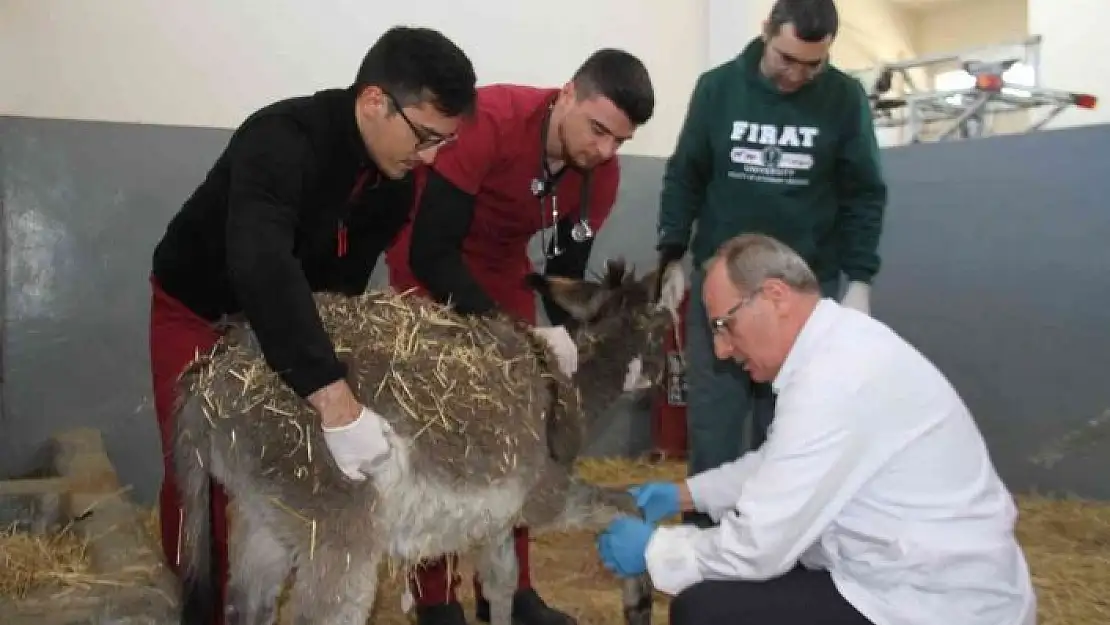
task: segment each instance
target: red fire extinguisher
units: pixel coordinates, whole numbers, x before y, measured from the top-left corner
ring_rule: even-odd
[[[683,460],[687,456],[686,396],[687,390],[683,347],[685,343],[685,320],[689,298],[688,289],[678,309],[678,320],[668,329],[663,346],[666,358],[663,382],[653,398],[652,413],[652,433],[653,449],[651,454],[652,460]]]

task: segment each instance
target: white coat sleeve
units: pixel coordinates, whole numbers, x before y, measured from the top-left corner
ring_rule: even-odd
[[[762,461],[762,448],[747,453],[737,460],[698,474],[687,479],[686,484],[696,510],[706,514],[715,522],[719,522],[723,515],[734,508],[744,485]]]
[[[761,450],[763,457],[745,483],[736,503],[715,528],[700,530],[688,527],[660,527],[651,537],[645,555],[654,586],[665,593],[676,594],[693,584],[709,579],[767,580],[787,572],[816,540],[872,471],[866,453],[867,419],[860,412],[859,394],[840,377],[835,379],[807,381],[797,391],[778,399],[774,428]]]

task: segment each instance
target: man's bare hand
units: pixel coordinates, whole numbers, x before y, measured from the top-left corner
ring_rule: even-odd
[[[320,414],[322,425],[328,428],[336,428],[348,425],[356,420],[361,413],[363,407],[355,396],[345,380],[340,379],[316,391],[307,398]]]

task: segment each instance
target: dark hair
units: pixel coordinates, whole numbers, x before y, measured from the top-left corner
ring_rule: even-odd
[[[768,27],[768,36],[777,35],[784,24],[792,23],[799,39],[808,42],[818,42],[828,37],[836,37],[839,25],[838,12],[833,0],[776,0],[771,10]]]
[[[443,114],[452,117],[470,114],[474,109],[476,97],[476,75],[471,60],[456,44],[434,29],[397,26],[386,31],[371,47],[360,64],[354,84],[357,92],[368,86],[377,86],[390,94],[404,107],[427,101]]]
[[[637,126],[644,124],[652,117],[655,103],[654,91],[647,69],[637,57],[622,50],[607,48],[594,52],[581,66],[572,77],[579,99],[600,95],[609,99]]]

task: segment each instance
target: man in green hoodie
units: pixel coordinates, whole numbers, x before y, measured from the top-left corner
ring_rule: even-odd
[[[768,384],[754,384],[746,371],[732,362],[716,360],[701,293],[704,275],[701,264],[711,257],[721,243],[743,232],[768,234],[792,247],[814,268],[826,298],[841,294],[842,273],[848,278],[841,303],[869,315],[870,283],[881,265],[877,252],[887,194],[868,100],[862,84],[829,64],[829,49],[837,33],[839,19],[833,0],[776,0],[761,36],[751,41],[737,57],[699,76],[674,153],[666,165],[658,224],[659,286],[662,303],[675,308],[686,290],[686,281],[680,262],[688,247],[693,259],[685,350],[688,391],[689,473],[693,475],[736,459],[745,451],[743,430],[749,410],[753,416],[751,450],[761,445],[774,412],[774,396]],[[706,525],[706,518],[693,516],[686,521]]]

